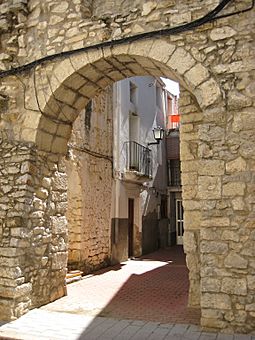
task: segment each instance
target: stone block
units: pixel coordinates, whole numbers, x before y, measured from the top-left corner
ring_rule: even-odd
[[[245,160],[241,157],[239,157],[231,161],[226,163],[226,172],[229,173],[233,173],[245,171],[247,169],[247,165]]]
[[[137,55],[148,56],[154,42],[153,40],[142,40],[144,41],[139,41],[133,42],[130,46],[128,51],[129,55]]]
[[[221,197],[221,181],[220,177],[212,176],[199,176],[198,179],[198,198],[207,200],[208,199],[220,199]]]
[[[54,138],[53,144],[52,142],[51,150],[53,153],[66,154],[67,150],[67,140],[68,139],[56,136]]]
[[[51,146],[53,141],[53,135],[50,134],[43,131],[38,131],[37,138],[37,142],[40,148],[45,151],[49,151],[51,150]]]
[[[38,190],[37,188],[36,195],[39,199],[46,200],[49,194],[47,189],[43,188],[39,188]]]
[[[67,177],[66,173],[64,173],[56,172],[52,178],[52,186],[53,190],[60,191],[66,191],[67,189]]]
[[[200,249],[202,253],[215,254],[226,254],[228,250],[228,244],[223,242],[217,241],[211,241],[203,240],[200,245]]]
[[[179,47],[178,47],[172,55],[170,59],[166,64],[174,70],[175,70],[182,75],[183,74],[187,71],[193,66],[194,66],[196,62],[194,58],[190,55],[191,54],[184,49],[185,48]]]
[[[212,217],[202,220],[201,225],[204,227],[226,227],[230,225],[230,221],[229,217]]]
[[[155,39],[148,55],[150,58],[154,59],[163,63],[167,63],[168,60],[175,50],[176,46],[168,43],[165,41],[156,39],[156,41]],[[176,67],[175,66],[173,63],[172,68]]]
[[[240,238],[238,232],[235,230],[224,230],[222,236],[222,240],[224,240],[238,242]]]
[[[253,304],[247,304],[245,308],[246,312],[247,311],[255,312],[255,303],[251,303]]]
[[[60,252],[62,253],[57,253],[53,254],[52,259],[52,270],[58,270],[66,268],[67,264],[67,253],[65,252]]]
[[[65,216],[53,216],[51,217],[52,233],[55,234],[63,234],[67,233],[67,220]]]
[[[185,253],[196,253],[197,249],[197,244],[195,236],[195,233],[190,231],[185,231],[183,236],[184,248]]]
[[[204,82],[209,78],[209,73],[207,69],[201,64],[197,64],[188,71],[185,74],[185,78],[189,83],[195,87]]]
[[[76,98],[78,95],[76,92],[64,86],[60,86],[59,89],[58,87],[54,93],[54,97],[59,101],[62,103],[68,104],[70,107],[75,102]]]
[[[248,275],[247,278],[248,285],[248,289],[253,290],[255,291],[255,275]]]
[[[218,293],[220,292],[221,284],[221,280],[217,278],[213,278],[210,277],[206,278],[201,278],[201,291],[204,292]]]
[[[238,278],[226,277],[228,278],[223,278],[222,283],[221,291],[230,295],[232,295],[232,294],[241,296],[244,295],[244,296],[247,295],[247,282],[245,278]]]
[[[244,107],[251,106],[252,104],[252,99],[239,92],[235,91],[230,91],[228,94],[228,109],[231,110],[239,110],[243,108]]]
[[[180,145],[180,149],[181,159],[184,160],[191,160],[195,158],[196,152],[196,148],[194,148],[194,145],[193,145],[189,142],[182,141]]]
[[[231,27],[229,26],[223,26],[225,27],[220,27],[212,29],[210,33],[210,36],[211,40],[216,41],[217,41],[233,37],[237,32]]]
[[[234,119],[232,124],[232,128],[234,132],[238,133],[242,131],[244,131],[253,130],[255,125],[255,112],[254,108],[245,108],[247,109],[240,110],[234,114]]]
[[[65,84],[69,87],[74,90],[78,90],[80,88],[85,84],[87,80],[83,77],[77,73],[73,73],[65,82]]]
[[[198,169],[198,173],[199,175],[212,176],[219,176],[224,174],[225,170],[225,165],[224,161],[218,160],[201,160],[200,163],[200,165]]]
[[[218,293],[219,294],[211,293],[202,293],[201,298],[201,306],[202,308],[206,308],[220,310],[230,310],[231,308],[231,301],[230,297],[226,294]]]
[[[246,205],[242,197],[237,197],[235,198],[231,201],[233,209],[233,210],[238,211],[240,211],[245,210],[246,206]]]
[[[223,196],[232,197],[238,196],[242,196],[244,195],[245,187],[246,187],[245,183],[241,182],[230,182],[226,184],[223,184],[222,188],[222,192]]]
[[[185,226],[186,230],[193,229],[200,229],[201,227],[201,211],[184,211],[184,216]]]
[[[217,84],[215,80],[211,78],[212,79],[207,80],[197,87],[196,91],[197,99],[202,109],[205,109],[211,105],[216,103],[221,97],[221,93],[219,85]]]
[[[6,287],[0,286],[0,296],[4,298],[19,298],[23,296],[29,296],[32,290],[32,284],[30,283],[24,283],[24,284],[14,287]]]

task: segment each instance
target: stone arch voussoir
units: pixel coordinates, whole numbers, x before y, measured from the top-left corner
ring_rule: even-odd
[[[110,47],[99,48],[86,52],[76,54],[56,63],[47,72],[47,67],[39,69],[42,78],[46,72],[45,89],[38,89],[39,95],[43,90],[43,101],[42,110],[43,114],[38,127],[37,142],[39,148],[48,151],[65,153],[67,141],[70,135],[72,124],[80,110],[84,108],[89,100],[109,85],[124,78],[139,75],[164,76],[179,81],[184,88],[192,93],[202,110],[220,101],[221,93],[218,84],[210,75],[209,71],[202,63],[198,63],[187,50],[163,39],[150,39],[133,42],[129,45],[122,45]]]

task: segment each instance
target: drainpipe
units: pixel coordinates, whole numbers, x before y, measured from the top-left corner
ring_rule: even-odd
[[[119,178],[120,174],[120,116],[121,112],[120,93],[121,93],[120,88],[120,83],[118,82],[114,84],[113,89],[114,104],[113,111],[113,120],[114,124],[113,138],[114,172],[115,191],[114,214],[114,226],[115,234],[114,241],[115,245],[118,241],[119,225],[119,220],[120,198],[120,182]]]

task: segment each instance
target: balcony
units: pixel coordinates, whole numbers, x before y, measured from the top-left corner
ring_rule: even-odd
[[[148,148],[143,146],[138,143],[133,141],[125,142],[126,160],[126,170],[124,176],[126,180],[142,183],[152,179],[152,163],[151,150]]]

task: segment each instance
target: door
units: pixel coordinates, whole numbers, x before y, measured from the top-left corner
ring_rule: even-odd
[[[176,199],[176,239],[177,245],[182,245],[183,243],[184,221],[183,218],[183,211],[182,200],[178,199]]]
[[[134,255],[133,252],[133,245],[134,237],[133,235],[134,231],[134,199],[130,199],[129,197],[128,202],[128,257],[132,257]]]

